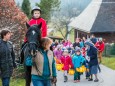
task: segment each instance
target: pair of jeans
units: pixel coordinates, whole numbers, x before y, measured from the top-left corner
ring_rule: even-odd
[[[51,80],[42,80],[32,79],[33,85],[34,86],[51,86]]]
[[[74,80],[80,80],[80,72],[78,72],[75,70],[74,76]]]
[[[64,76],[67,76],[68,75],[68,71],[66,69],[64,72]]]
[[[10,77],[5,77],[7,78],[2,78],[2,86],[9,86],[10,81]]]

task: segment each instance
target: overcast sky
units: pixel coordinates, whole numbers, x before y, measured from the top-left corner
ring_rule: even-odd
[[[40,0],[30,0],[31,6],[34,7],[35,5],[35,3],[40,2]],[[17,4],[19,2],[21,6],[23,0],[15,0]]]

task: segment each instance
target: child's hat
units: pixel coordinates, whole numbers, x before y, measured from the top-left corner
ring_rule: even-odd
[[[41,14],[41,11],[40,7],[35,6],[31,11],[31,13],[32,15],[35,10],[36,10],[40,11]]]
[[[100,38],[99,37],[99,41],[102,41],[104,39]]]
[[[81,52],[81,49],[80,48],[76,46],[75,48],[75,52]]]
[[[68,52],[68,50],[66,49],[64,50],[62,51],[64,52]]]

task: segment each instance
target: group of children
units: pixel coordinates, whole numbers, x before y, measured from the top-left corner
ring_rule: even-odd
[[[69,48],[65,47],[61,46],[63,45],[58,45],[57,48],[56,48],[52,51],[54,51],[55,58],[56,56],[59,61],[60,59],[60,64],[63,64],[62,70],[64,70],[64,82],[67,82],[68,78],[67,76],[68,74],[69,69],[73,69],[74,71],[74,82],[77,83],[75,82],[80,82],[80,75],[84,73],[82,73],[76,70],[78,68],[82,67],[84,65],[86,68],[87,69],[85,73],[86,75],[86,79],[88,79],[88,81],[93,81],[92,76],[92,74],[95,74],[96,76],[98,69],[98,64],[97,62],[96,67],[92,65],[88,65],[94,61],[92,60],[91,61],[90,63],[90,59],[93,59],[91,58],[93,57],[89,57],[90,55],[88,57],[87,53],[90,49],[89,48],[90,46],[89,47],[81,48],[77,46],[76,47],[71,49],[72,52],[73,50],[73,53],[70,52]],[[98,82],[99,81],[97,77],[96,77],[94,81],[94,82]],[[95,57],[94,55],[95,60],[96,59],[94,63],[97,61],[97,56]],[[93,44],[91,43],[89,41],[89,44],[91,44],[91,48]],[[86,46],[88,45],[86,42]],[[97,54],[97,50],[95,53]],[[95,46],[94,48],[96,49]],[[91,53],[93,52],[88,52]],[[57,64],[59,64],[58,62]]]
[[[63,71],[64,69],[64,82],[67,82],[68,78],[67,76],[68,74],[69,69],[74,69],[75,73],[74,74],[74,82],[80,82],[80,72],[79,72],[75,69],[82,67],[80,66],[84,65],[85,61],[85,59],[82,55],[81,53],[81,49],[78,47],[76,47],[73,55],[70,55],[69,50],[66,48],[65,48],[61,50],[61,47],[58,47],[58,49],[59,49],[61,53],[59,54],[58,52],[58,56],[56,53],[54,49],[54,55],[56,56],[57,55],[59,60],[60,60],[60,63],[64,65],[62,68]]]

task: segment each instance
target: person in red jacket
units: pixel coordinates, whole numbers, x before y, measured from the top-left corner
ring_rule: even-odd
[[[42,23],[41,32],[42,32],[41,36],[42,34],[42,37],[46,37],[47,35],[47,26],[46,22],[41,16],[41,9],[38,7],[34,7],[31,12],[32,15],[32,19],[27,23],[31,26],[35,24],[39,24],[38,25],[41,23]],[[27,38],[25,36],[24,41],[25,42],[27,42]]]
[[[41,33],[42,37],[46,37],[47,35],[47,26],[46,22],[43,18],[39,17],[41,16],[41,9],[38,7],[34,7],[31,12],[32,16],[32,19],[27,23],[31,26],[35,24],[38,24],[38,26],[41,22],[42,24],[41,31],[42,33],[42,35]],[[26,84],[25,82],[26,85],[24,86],[32,86],[30,85],[31,81],[31,67],[27,67],[26,70],[26,74],[25,72],[26,76]],[[27,42],[28,40],[25,36],[24,41],[23,45],[22,43],[22,49],[23,47]]]
[[[73,67],[72,60],[69,54],[67,49],[66,48],[63,52],[63,56],[60,58],[61,62],[64,66],[63,66],[62,70],[64,70],[64,82],[67,82],[68,79],[67,74],[69,69]]]
[[[99,63],[103,62],[102,61],[102,56],[104,49],[105,45],[102,38],[99,38],[99,39],[98,43],[97,41],[95,45],[98,50],[98,53]]]

